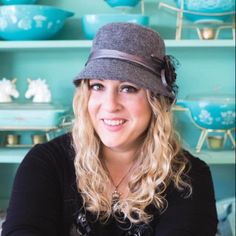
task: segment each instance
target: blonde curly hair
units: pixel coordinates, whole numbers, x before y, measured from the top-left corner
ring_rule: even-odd
[[[191,185],[186,177],[188,169],[188,161],[185,157],[182,151],[179,139],[173,128],[172,115],[169,102],[164,96],[154,97],[148,90],[147,93],[148,100],[152,109],[152,116],[150,126],[146,132],[142,145],[138,151],[138,156],[136,162],[136,167],[132,173],[129,180],[129,194],[125,199],[121,199],[112,209],[111,202],[111,198],[107,192],[107,186],[109,182],[109,177],[102,164],[100,154],[101,143],[92,126],[88,112],[87,106],[90,92],[87,81],[83,80],[77,89],[73,102],[73,106],[75,117],[74,125],[72,130],[73,144],[76,153],[74,163],[76,175],[77,188],[81,194],[86,209],[97,216],[101,221],[107,221],[112,214],[115,218],[114,210],[122,212],[123,216],[129,219],[131,223],[149,222],[153,217],[145,211],[148,205],[152,204],[161,211],[165,210],[168,203],[165,198],[165,192],[171,181],[177,189],[184,192],[185,196],[189,196],[192,191]]]

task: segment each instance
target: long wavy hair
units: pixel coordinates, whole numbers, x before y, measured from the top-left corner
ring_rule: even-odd
[[[107,186],[110,180],[108,175],[102,164],[100,152],[101,152],[101,142],[92,126],[88,112],[87,106],[90,92],[88,86],[88,82],[83,80],[77,89],[73,102],[73,106],[75,117],[74,125],[72,130],[73,144],[76,153],[74,161],[76,176],[77,187],[83,199],[85,209],[94,214],[102,221],[108,220],[111,215],[116,216],[115,212],[121,212],[124,218],[128,218],[131,223],[149,222],[153,216],[146,211],[147,207],[152,203],[161,212],[165,210],[168,204],[164,196],[168,186],[172,183],[176,189],[183,192],[183,197],[188,197],[192,191],[191,184],[187,176],[189,166],[188,159],[184,156],[178,136],[173,128],[172,115],[170,103],[164,96],[155,97],[147,90],[148,100],[152,109],[152,116],[149,127],[144,136],[142,144],[139,150],[135,165],[136,167],[132,172],[128,183],[129,193],[125,199],[121,199],[113,208],[111,205],[111,197],[107,192]]]

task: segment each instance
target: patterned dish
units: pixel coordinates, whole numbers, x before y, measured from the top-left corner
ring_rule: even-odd
[[[235,97],[232,95],[206,96],[208,95],[198,95],[194,96],[188,96],[183,100],[178,100],[177,105],[179,105],[189,109],[191,114],[192,120],[197,126],[203,129],[222,130],[227,130],[235,128]]]
[[[0,37],[7,40],[35,40],[48,39],[52,37],[63,27],[65,19],[74,15],[74,13],[49,6],[33,5],[11,5],[0,7]]]
[[[193,11],[191,12],[199,13],[203,13],[207,15],[189,14],[185,14],[186,18],[197,23],[199,23],[203,21],[215,21],[219,22],[226,21],[230,19],[232,15],[228,15],[220,16],[221,15],[215,16],[210,16],[210,14],[219,13],[223,13],[228,12],[235,11],[235,0],[183,0],[184,2],[184,10]],[[180,8],[182,0],[175,0],[178,8]]]

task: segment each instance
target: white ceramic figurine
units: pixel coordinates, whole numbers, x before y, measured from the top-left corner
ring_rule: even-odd
[[[33,96],[33,100],[32,101],[36,103],[50,103],[51,101],[51,92],[49,89],[45,79],[37,78],[39,79],[33,80],[32,80],[28,78],[27,80],[28,82],[28,88],[25,94],[25,98],[29,99],[30,98]]]
[[[16,79],[11,80],[5,79],[7,78],[2,78],[2,80],[0,80],[0,103],[11,102],[12,102],[12,98],[11,97],[17,98],[19,97],[19,93],[16,88]]]

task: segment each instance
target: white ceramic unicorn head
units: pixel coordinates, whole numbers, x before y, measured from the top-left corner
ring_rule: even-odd
[[[50,103],[51,101],[51,93],[45,80],[44,80],[40,78],[36,79],[37,80],[32,80],[28,78],[27,80],[28,82],[28,88],[25,94],[25,98],[29,99],[30,98],[33,96],[33,100],[32,101],[36,103]]]
[[[16,88],[16,79],[10,80],[3,78],[4,79],[0,80],[0,103],[7,102],[12,102],[12,100],[11,96],[15,98],[17,98],[19,97],[19,93]]]

